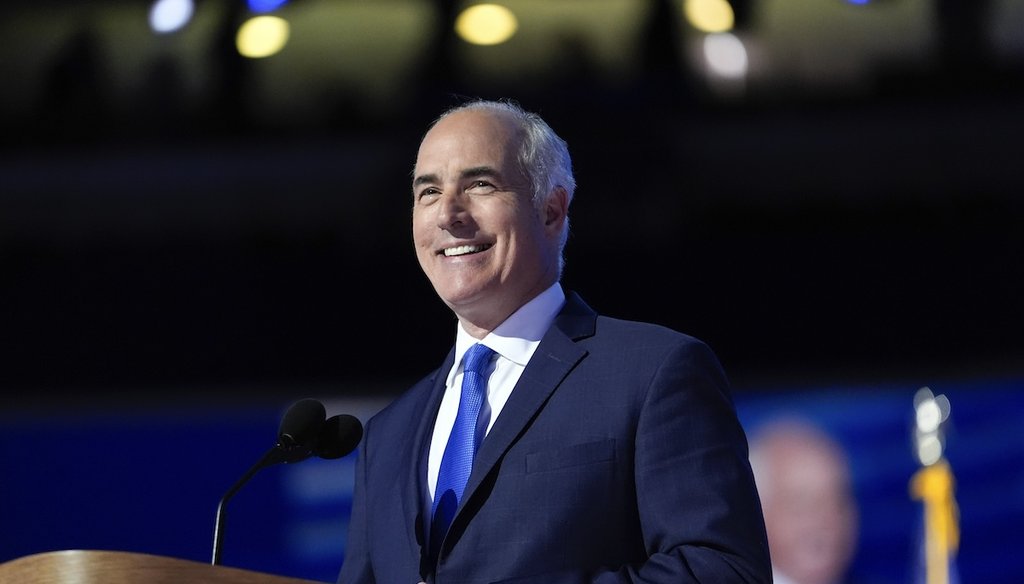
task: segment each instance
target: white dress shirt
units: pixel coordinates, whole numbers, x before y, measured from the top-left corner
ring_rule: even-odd
[[[560,283],[556,283],[515,312],[482,340],[478,340],[468,334],[459,323],[457,327],[454,365],[447,375],[446,388],[434,427],[428,461],[428,486],[430,497],[433,498],[442,457],[457,414],[461,393],[463,370],[463,357],[470,347],[477,342],[484,344],[496,352],[497,356],[490,365],[487,387],[486,403],[481,407],[481,416],[490,414],[487,426],[489,432],[543,336],[564,304],[565,296]]]

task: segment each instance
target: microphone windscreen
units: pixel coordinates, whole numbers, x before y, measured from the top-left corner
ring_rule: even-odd
[[[315,447],[318,441],[325,423],[326,411],[322,403],[314,399],[302,399],[291,406],[287,411],[281,421],[278,434],[279,444],[285,448],[302,447],[308,451]]]
[[[325,421],[315,452],[318,456],[325,459],[335,459],[347,455],[357,447],[363,435],[363,428],[361,422],[353,416],[346,414],[333,416]]]

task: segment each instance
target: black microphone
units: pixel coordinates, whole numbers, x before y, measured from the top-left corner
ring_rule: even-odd
[[[324,405],[315,399],[304,399],[295,403],[286,411],[279,426],[277,443],[232,486],[221,499],[217,507],[212,564],[217,566],[220,562],[226,504],[258,471],[273,464],[299,462],[315,454],[324,459],[340,458],[355,449],[362,437],[362,426],[358,419],[349,415],[336,415],[327,420]]]
[[[278,431],[278,441],[268,454],[277,453],[273,458],[281,457],[282,460],[267,461],[264,466],[281,462],[298,462],[311,456],[316,446],[325,423],[326,413],[325,408],[322,403],[314,399],[302,399],[294,404],[287,410],[280,423]]]
[[[333,459],[340,458],[350,453],[358,446],[363,434],[363,428],[361,422],[353,416],[345,414],[333,416],[326,420],[314,449],[317,456],[324,459]]]

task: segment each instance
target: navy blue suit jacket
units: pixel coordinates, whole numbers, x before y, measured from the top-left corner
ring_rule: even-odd
[[[481,445],[462,501],[434,565],[426,559],[425,534],[429,527],[425,461],[434,422],[454,356],[367,422],[358,457],[353,507],[345,557],[339,579],[340,584],[414,584],[422,580],[439,584],[631,582],[670,583],[770,583],[771,572],[761,509],[747,459],[747,444],[717,358],[703,342],[660,326],[599,316],[571,292],[565,306],[541,341],[512,394]]]

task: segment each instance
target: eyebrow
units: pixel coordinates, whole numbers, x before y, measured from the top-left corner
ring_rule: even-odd
[[[467,179],[487,176],[491,176],[500,179],[502,174],[495,168],[488,166],[479,166],[470,168],[463,170],[460,174],[460,179]],[[414,177],[413,186],[416,187],[425,184],[434,184],[440,181],[439,177],[435,174],[427,174]]]
[[[419,186],[425,184],[430,184],[438,182],[438,178],[437,175],[431,174],[421,175],[414,178],[413,185],[414,187]]]
[[[475,178],[483,176],[489,176],[500,179],[502,174],[495,168],[487,166],[480,166],[478,167],[472,167],[461,172],[460,178],[464,179],[471,178]]]

